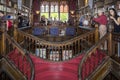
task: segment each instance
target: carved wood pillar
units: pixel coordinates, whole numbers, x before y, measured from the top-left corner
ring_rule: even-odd
[[[6,38],[5,33],[6,35],[6,28],[4,23],[3,25],[2,28],[3,26],[2,31],[2,49],[1,54],[3,55],[7,54],[5,53],[6,51]]]
[[[113,53],[112,42],[112,28],[110,28],[109,31],[110,35],[109,33],[108,45],[108,55],[110,56],[114,55],[111,53]],[[108,26],[111,27],[111,25]]]
[[[99,35],[98,24],[96,24],[95,27],[96,28],[95,33],[95,43],[97,43],[99,39]]]

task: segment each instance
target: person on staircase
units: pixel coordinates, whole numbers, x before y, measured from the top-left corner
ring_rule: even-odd
[[[98,12],[98,17],[93,19],[93,20],[99,24],[99,27],[100,39],[107,33],[107,25],[106,27],[107,23],[107,18],[104,14],[104,13],[103,9],[99,9]]]
[[[111,23],[113,23],[114,29],[115,34],[116,33],[120,33],[120,18],[117,14],[117,12],[114,8],[110,8],[109,10],[110,22]],[[120,42],[118,42],[118,57],[120,57]]]

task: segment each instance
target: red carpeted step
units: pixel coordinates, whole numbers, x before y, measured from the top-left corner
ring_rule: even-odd
[[[80,62],[83,57],[83,54],[80,54],[82,55],[68,61],[60,62],[56,62],[46,61],[44,60],[31,55],[31,57],[33,61],[35,68],[35,80],[78,80],[78,66]]]
[[[88,57],[85,63],[83,64],[82,71],[82,80],[83,80],[91,74],[95,69],[95,67],[96,69],[98,65],[99,67],[99,65],[103,60],[106,55],[105,54],[105,53],[99,50],[97,51],[95,52],[97,53],[93,53],[89,58]]]
[[[78,66],[84,55],[85,54],[81,54],[81,55],[77,57],[67,61],[62,62],[58,62],[48,61],[41,59],[35,56],[31,55],[29,56],[31,57],[34,64],[35,72],[35,80],[78,80]],[[83,80],[91,74],[94,70],[102,61],[106,55],[102,52],[100,51],[96,51],[96,53],[92,54],[86,61],[83,65],[82,70],[82,80]],[[17,65],[22,72],[28,76],[28,80],[30,79],[30,71],[28,67],[31,65],[27,62],[26,58],[19,54],[19,53],[16,49],[13,51],[8,55],[10,59],[14,61],[15,65]]]
[[[13,62],[16,67],[24,74],[27,76],[28,80],[30,80],[31,75],[30,68],[30,63],[27,61],[25,56],[24,56],[20,53],[19,52],[17,49],[15,49],[9,53],[8,54],[8,58],[9,58],[11,62]]]

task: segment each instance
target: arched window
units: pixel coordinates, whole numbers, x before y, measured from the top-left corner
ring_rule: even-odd
[[[54,7],[55,6],[51,5],[51,12],[54,12]]]
[[[58,12],[58,5],[55,5],[55,12]]]
[[[42,17],[43,15],[47,18],[51,18],[49,17],[56,18],[57,20],[66,21],[68,20],[68,6],[67,1],[59,1],[61,2],[57,1],[42,1],[41,4],[41,11],[40,12],[42,13],[40,13]],[[60,3],[60,7],[59,5]],[[59,12],[60,10],[60,14]]]
[[[68,5],[65,5],[64,8],[64,12],[68,12]]]
[[[68,6],[66,2],[64,0],[62,3],[61,1],[60,10],[60,20],[65,21],[69,20],[68,19]]]
[[[63,5],[60,5],[60,12],[64,12]]]
[[[46,5],[46,12],[49,12],[49,7],[50,6]]]
[[[42,5],[41,8],[41,12],[44,12],[44,5]]]
[[[40,13],[41,11],[40,16],[45,16],[45,18],[49,18],[49,3],[47,1],[43,1],[42,3],[41,1],[41,9]]]

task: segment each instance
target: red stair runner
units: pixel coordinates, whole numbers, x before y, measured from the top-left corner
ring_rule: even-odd
[[[85,54],[82,54],[77,57],[67,61],[60,62],[56,62],[44,60],[32,55],[30,55],[31,58],[34,64],[35,72],[35,79],[33,80],[78,80],[78,66],[84,55]],[[105,54],[100,51],[98,51],[94,54],[90,56],[92,57],[89,57],[83,65],[82,70],[82,80],[83,80],[90,75],[92,71],[93,72],[96,67],[100,64],[105,56]],[[22,61],[23,57],[21,56],[20,55],[17,50],[15,50],[13,51],[10,53],[9,53],[8,57],[9,55],[9,59],[11,59],[14,63],[15,65],[19,67],[19,69],[25,73],[26,73],[26,69],[27,69],[29,64],[25,61],[27,59],[24,59],[24,61]],[[30,73],[28,74],[27,72],[28,76],[27,74],[28,78],[28,80],[30,80]],[[24,62],[24,70],[21,66],[21,64],[23,64]],[[18,61],[20,62],[18,66]]]
[[[83,55],[81,55],[75,58],[68,61],[60,62],[52,62],[41,59],[31,55],[31,57],[33,61],[35,68],[35,80],[78,80],[78,66],[80,62],[83,57]]]

